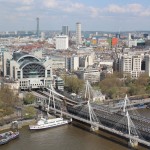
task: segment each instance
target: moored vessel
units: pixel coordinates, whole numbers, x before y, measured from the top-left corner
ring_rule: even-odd
[[[12,140],[17,138],[18,136],[19,138],[19,131],[16,132],[10,131],[2,133],[0,135],[0,145],[6,144],[7,143]]]
[[[70,122],[71,122],[71,120],[67,120],[62,118],[58,118],[48,119],[41,117],[39,121],[34,125],[29,125],[29,128],[32,130],[37,130],[50,128],[59,126],[67,124]]]

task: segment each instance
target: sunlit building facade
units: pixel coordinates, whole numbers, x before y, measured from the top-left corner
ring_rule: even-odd
[[[19,85],[20,89],[34,89],[48,87],[53,83],[52,69],[51,66],[51,60],[43,60],[42,58],[38,58],[35,53],[35,55],[34,55],[22,52],[14,52],[11,58],[9,53],[7,52],[8,53],[4,53],[4,67],[3,65],[4,71],[4,76],[9,76],[10,79],[19,82]]]

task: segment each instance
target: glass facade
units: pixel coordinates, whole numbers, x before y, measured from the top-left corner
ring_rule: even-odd
[[[33,63],[34,64],[29,64],[24,67],[23,70],[23,78],[32,78],[45,77],[45,69],[42,65]]]

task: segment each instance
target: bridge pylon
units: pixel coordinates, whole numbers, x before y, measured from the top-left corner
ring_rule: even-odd
[[[90,102],[88,99],[88,104],[87,102],[89,112],[89,116],[91,124],[91,129],[92,131],[96,131],[100,129],[99,128],[96,124],[100,123],[99,122],[96,115],[95,114],[90,104]],[[92,123],[95,123],[95,125],[92,125]]]
[[[129,115],[128,110],[126,110],[126,114],[128,127],[128,132],[129,136],[133,136],[138,138],[138,135],[136,131],[135,126],[131,119]],[[128,145],[134,148],[138,147],[138,141],[134,140],[130,138],[129,141]]]

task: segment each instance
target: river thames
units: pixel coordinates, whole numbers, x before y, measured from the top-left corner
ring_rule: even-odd
[[[113,140],[115,139],[111,134],[109,139],[105,137],[105,133],[102,134],[104,135],[97,135],[77,127],[70,124],[63,126],[59,127],[50,129],[38,131],[30,131],[28,126],[24,127],[20,130],[20,136],[19,138],[12,141],[5,145],[0,146],[0,150],[127,150],[131,149],[127,147],[127,141],[125,145],[120,141],[122,140]],[[149,149],[142,147],[137,148],[140,150],[147,150]]]
[[[58,127],[39,131],[33,131],[29,130],[29,126],[24,127],[18,131],[20,131],[20,136],[19,138],[9,142],[8,144],[0,146],[0,150],[131,150],[128,146],[128,142],[120,138],[107,133],[100,130],[98,135],[90,132],[86,130],[82,129],[71,124],[66,125]],[[150,109],[139,109],[138,111],[141,115],[147,117],[149,120],[150,116]],[[144,147],[139,146],[137,150],[149,150],[150,148],[149,149]]]

